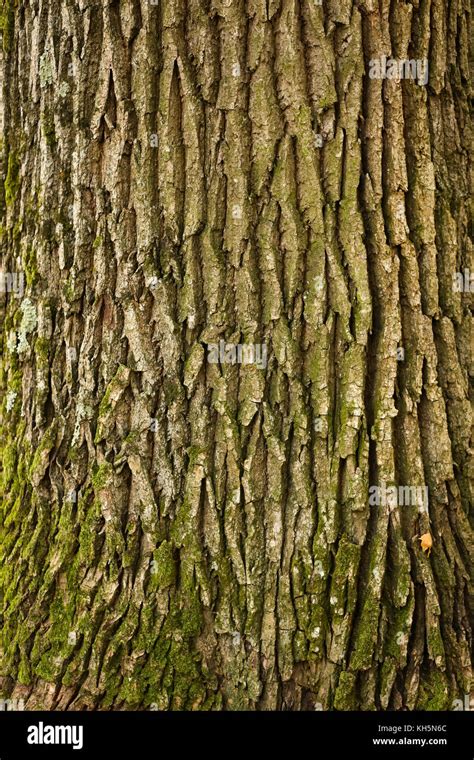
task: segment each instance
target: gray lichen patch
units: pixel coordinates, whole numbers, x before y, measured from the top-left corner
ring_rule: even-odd
[[[19,355],[27,351],[30,347],[27,338],[27,336],[35,330],[37,325],[37,310],[35,305],[30,299],[26,298],[22,302],[20,306],[22,316],[18,331],[16,351]]]

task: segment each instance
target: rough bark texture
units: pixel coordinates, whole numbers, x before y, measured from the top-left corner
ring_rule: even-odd
[[[469,232],[469,6],[467,0],[307,0],[101,0],[4,0],[3,5],[3,271],[26,273],[25,295],[2,294],[2,350],[1,687],[2,697],[24,698],[27,708],[174,709],[442,709],[470,691],[469,556],[472,545],[468,514],[472,499],[472,293],[454,290],[453,274],[473,266]],[[430,60],[429,84],[369,78],[369,60],[383,56]],[[268,367],[209,363],[208,345],[221,340],[268,345]],[[429,487],[429,509],[369,505],[369,486],[381,483]],[[429,532],[434,540],[429,557],[414,537]]]

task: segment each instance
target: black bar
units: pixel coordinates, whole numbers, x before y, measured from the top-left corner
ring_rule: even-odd
[[[288,751],[291,758],[300,755],[310,759],[339,757],[349,760],[353,755],[366,757],[449,758],[453,760],[473,760],[473,713],[468,711],[450,712],[251,712],[188,713],[182,712],[35,712],[0,712],[0,760],[17,760],[24,757],[92,758],[100,756],[107,758],[168,758],[180,760],[184,756],[224,757],[241,753],[243,758],[254,758],[256,752],[264,753],[265,760],[274,752]],[[50,739],[68,743],[49,744]],[[42,744],[30,742],[43,740]]]

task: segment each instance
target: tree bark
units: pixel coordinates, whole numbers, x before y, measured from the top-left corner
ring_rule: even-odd
[[[472,630],[469,616],[472,489],[472,292],[453,288],[453,277],[473,266],[469,227],[469,5],[465,0],[186,0],[3,0],[3,120],[2,259],[4,272],[25,276],[24,293],[12,286],[2,295],[1,697],[23,699],[27,708],[248,710],[448,709],[470,691]],[[380,58],[429,60],[429,82],[369,77],[369,65]],[[267,347],[267,366],[209,359],[219,341]],[[428,505],[370,503],[371,487],[428,487]],[[431,535],[431,552],[418,537]]]

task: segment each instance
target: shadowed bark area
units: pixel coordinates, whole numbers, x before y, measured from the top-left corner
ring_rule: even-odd
[[[274,0],[101,0],[4,0],[1,21],[3,41],[3,271],[25,274],[25,291],[2,293],[2,486],[0,550],[1,696],[23,698],[28,709],[444,709],[470,691],[472,633],[469,618],[472,479],[472,291],[453,288],[455,275],[473,267],[469,232],[469,8],[467,0]],[[382,58],[429,60],[429,83],[368,77],[370,61]],[[221,342],[267,346],[267,366],[209,361],[212,346]],[[384,485],[428,489],[428,504],[372,504],[369,488]],[[417,537],[430,533],[432,553],[424,552]]]

